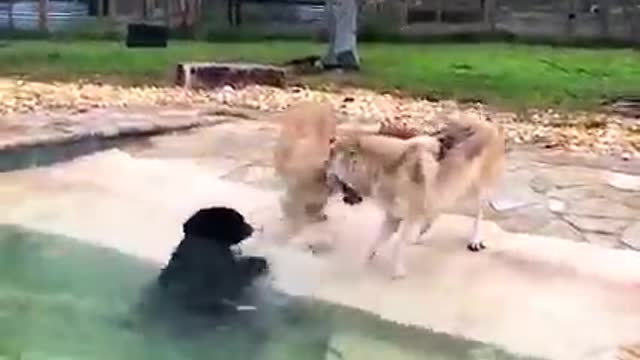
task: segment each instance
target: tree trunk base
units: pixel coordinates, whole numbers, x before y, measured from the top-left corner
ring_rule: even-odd
[[[325,9],[329,34],[329,48],[322,62],[325,69],[340,69],[353,71],[360,70],[359,57],[357,51],[357,24],[358,8],[356,0],[327,0],[325,3]]]
[[[349,50],[338,53],[335,57],[335,61],[330,61],[326,59],[322,61],[323,68],[328,69],[340,69],[350,71],[357,71],[361,68],[357,57],[354,52]]]
[[[349,71],[359,71],[359,64],[354,60],[356,60],[352,52],[344,52],[336,56],[336,61],[330,62],[323,59],[319,56],[315,55],[300,57],[290,60],[281,65],[294,73],[303,75],[306,74],[315,74],[320,73],[323,71],[340,70]]]

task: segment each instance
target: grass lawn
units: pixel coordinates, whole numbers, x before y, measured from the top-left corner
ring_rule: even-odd
[[[480,99],[491,103],[513,107],[588,107],[596,104],[605,96],[624,94],[640,95],[640,51],[620,50],[585,49],[491,43],[485,44],[403,44],[367,43],[360,46],[363,68],[360,74],[345,76],[343,81],[350,84],[386,90],[395,89],[413,94],[464,99]],[[0,75],[23,75],[33,79],[70,79],[99,77],[113,81],[167,83],[172,80],[174,68],[178,62],[193,60],[230,60],[277,63],[296,57],[323,53],[326,45],[309,42],[296,42],[214,43],[173,41],[167,49],[126,49],[121,43],[98,41],[47,42],[43,41],[8,41],[0,49]],[[305,79],[311,83],[330,80],[326,77]],[[337,81],[334,75],[330,81]]]

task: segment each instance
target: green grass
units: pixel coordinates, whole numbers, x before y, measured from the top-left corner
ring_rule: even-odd
[[[493,43],[477,44],[400,44],[366,43],[359,46],[364,68],[360,73],[339,78],[323,76],[305,79],[313,84],[329,81],[386,90],[397,90],[419,96],[430,95],[434,97],[481,100],[494,104],[519,107],[589,107],[595,105],[604,97],[625,94],[640,94],[640,52],[628,49],[587,49]],[[120,43],[101,41],[79,41],[57,42],[33,41],[12,41],[0,48],[0,75],[22,75],[35,79],[56,79],[99,78],[130,83],[167,83],[171,81],[175,65],[182,61],[206,61],[215,60],[278,63],[296,57],[323,53],[326,45],[312,42],[281,41],[269,42],[216,43],[173,41],[167,49],[127,49]]]

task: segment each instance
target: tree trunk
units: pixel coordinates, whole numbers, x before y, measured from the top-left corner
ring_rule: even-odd
[[[14,26],[14,22],[13,11],[14,0],[10,0],[9,2],[8,17],[8,22],[9,30],[13,30]]]
[[[231,27],[236,27],[241,25],[242,21],[242,7],[241,0],[228,0],[227,5],[227,12],[228,22]]]
[[[629,11],[630,15],[630,36],[631,40],[636,46],[640,48],[640,10],[632,5],[629,7],[633,6],[631,10]]]
[[[143,0],[141,1],[142,9],[142,18],[143,20],[147,20],[149,16],[148,9],[149,11],[149,5],[148,0]]]
[[[116,19],[117,13],[116,0],[109,0],[108,3],[108,8],[107,10],[109,19],[114,20]]]
[[[325,12],[327,19],[329,38],[329,48],[325,57],[322,62],[325,68],[341,68],[351,70],[359,70],[360,62],[357,50],[357,22],[358,8],[356,0],[326,0],[325,5]]]
[[[598,10],[598,15],[600,23],[601,29],[601,37],[605,39],[609,37],[610,33],[610,15],[611,5],[609,0],[600,1],[600,6]]]
[[[486,0],[482,2],[484,15],[483,15],[485,24],[487,24],[491,32],[494,32],[496,28],[496,0]]]
[[[167,29],[171,29],[172,27],[172,8],[171,4],[172,4],[171,0],[164,0],[162,4],[164,9],[164,22]]]
[[[101,18],[103,17],[105,13],[104,8],[104,0],[97,0],[96,12],[96,16],[99,18]]]
[[[228,4],[227,0],[209,0],[203,2],[203,12],[205,16],[206,21],[209,22],[217,29],[229,27],[230,23],[229,23],[227,11],[228,11]]]
[[[238,26],[242,25],[243,20],[242,11],[242,1],[240,0],[235,0],[235,20],[236,26]]]
[[[437,23],[441,23],[443,19],[443,0],[437,0],[436,5],[436,21]]]
[[[42,32],[47,32],[48,30],[48,9],[49,1],[47,0],[39,0],[39,30]]]
[[[574,36],[575,30],[575,23],[577,14],[576,13],[576,3],[572,0],[564,0],[565,8],[565,19],[566,23],[565,28],[565,35],[566,39],[570,39]]]
[[[203,25],[204,21],[203,14],[203,0],[194,0],[192,6],[192,26],[193,32],[197,39],[201,39],[204,35],[203,30]]]

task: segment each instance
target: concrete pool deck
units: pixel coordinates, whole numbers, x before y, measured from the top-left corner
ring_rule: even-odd
[[[640,339],[640,253],[631,249],[638,236],[640,180],[635,176],[577,164],[557,166],[517,152],[510,154],[510,166],[503,192],[493,201],[494,212],[484,224],[490,249],[477,255],[466,251],[463,240],[470,230],[471,219],[462,211],[439,219],[423,244],[409,250],[409,278],[395,282],[388,280],[385,253],[371,265],[363,266],[362,248],[374,235],[381,213],[368,202],[353,209],[335,202],[329,207],[330,222],[312,229],[302,236],[312,239],[335,235],[335,249],[317,256],[310,255],[294,238],[288,243],[282,237],[277,200],[279,189],[268,164],[274,128],[256,121],[237,121],[181,135],[167,135],[118,150],[110,150],[49,167],[0,173],[0,222],[18,224],[34,229],[76,237],[162,263],[166,260],[179,239],[181,222],[199,207],[221,204],[235,206],[265,230],[245,245],[246,251],[268,256],[273,264],[273,284],[288,293],[312,296],[376,313],[385,319],[415,325],[500,345],[512,352],[553,359],[612,359],[614,348]]]

